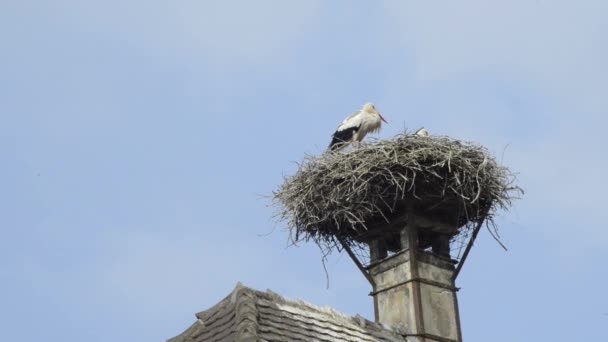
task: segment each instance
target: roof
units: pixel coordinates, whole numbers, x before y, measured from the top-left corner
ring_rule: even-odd
[[[246,287],[239,283],[230,295],[208,310],[196,314],[197,321],[180,335],[168,340],[168,342],[191,342],[250,341],[321,341],[336,342],[340,341],[367,342],[385,341],[390,342],[403,342],[407,340],[404,336],[378,323],[372,322],[358,315],[354,317],[347,316],[330,308],[322,308],[299,300],[295,301],[285,299],[269,290],[262,292]]]

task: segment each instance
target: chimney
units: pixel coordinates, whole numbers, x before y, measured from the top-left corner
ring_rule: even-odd
[[[393,235],[389,238],[384,233],[369,240],[371,263],[366,267],[372,279],[374,308],[376,321],[404,332],[416,341],[462,342],[457,298],[454,277],[456,262],[449,257],[449,240],[458,227],[425,217],[415,216],[410,212],[405,219],[391,224],[391,227],[384,227],[383,232],[392,231]],[[432,249],[427,252],[423,248]]]

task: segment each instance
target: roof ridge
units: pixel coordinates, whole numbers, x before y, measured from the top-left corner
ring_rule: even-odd
[[[259,328],[258,323],[258,312],[254,289],[249,288],[238,282],[231,295],[231,301],[235,306],[235,322],[237,322],[236,331],[236,341],[257,341]]]
[[[399,334],[405,333],[399,329],[395,329],[379,322],[371,321],[359,314],[351,316],[337,310],[329,306],[322,306],[311,303],[301,299],[291,299],[277,293],[269,289],[262,291],[249,287],[238,281],[234,291],[246,291],[255,295],[266,299],[277,304],[283,304],[294,305],[300,308],[304,308],[308,310],[313,310],[321,314],[327,315],[332,318],[345,320],[362,328],[371,328]]]

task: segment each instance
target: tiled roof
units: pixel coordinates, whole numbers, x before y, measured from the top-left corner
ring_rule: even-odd
[[[408,340],[404,336],[381,325],[367,320],[361,316],[349,317],[330,308],[322,308],[300,301],[294,301],[288,300],[270,291],[260,292],[238,284],[230,295],[210,309],[197,314],[197,321],[183,333],[167,342],[270,341],[313,341],[336,342],[348,341],[359,342],[374,342],[378,341],[395,342],[403,342]]]

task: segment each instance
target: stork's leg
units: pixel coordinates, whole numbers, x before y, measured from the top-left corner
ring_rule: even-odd
[[[352,137],[352,144],[353,148],[358,148],[360,145],[360,141],[358,132],[355,132]]]

